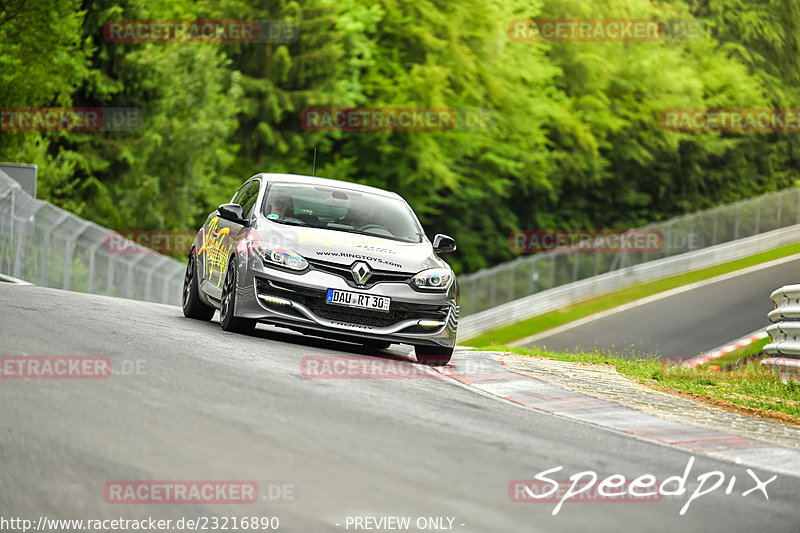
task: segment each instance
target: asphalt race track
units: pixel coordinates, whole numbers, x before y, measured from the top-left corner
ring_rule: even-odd
[[[800,282],[800,257],[787,262],[706,285],[604,316],[578,326],[549,334],[545,332],[534,340],[519,344],[528,347],[535,346],[558,352],[567,351],[601,349],[627,354],[633,352],[641,356],[661,355],[669,358],[684,359],[718,347],[770,324],[766,314],[774,307],[768,295],[781,286]]]
[[[179,308],[36,287],[0,284],[0,355],[90,355],[110,357],[114,373],[106,379],[1,379],[0,389],[0,517],[98,519],[152,517],[158,519],[207,516],[278,516],[282,532],[355,531],[346,525],[347,516],[453,517],[452,530],[488,533],[548,531],[644,531],[797,532],[800,527],[800,479],[782,474],[768,485],[769,501],[757,492],[741,497],[753,484],[744,466],[697,455],[687,489],[696,490],[698,474],[716,471],[738,478],[730,496],[720,489],[693,501],[684,516],[678,515],[689,495],[642,503],[568,503],[553,517],[554,503],[514,503],[509,498],[509,483],[561,465],[558,480],[589,469],[604,477],[619,473],[630,479],[649,473],[661,480],[683,473],[691,454],[593,426],[522,408],[448,379],[306,379],[300,372],[304,356],[363,354],[355,345],[305,337],[262,326],[251,337],[224,333],[216,321],[204,323],[183,318]],[[104,485],[114,480],[255,480],[261,499],[253,504],[117,504],[104,501]],[[757,289],[753,278],[734,282],[758,302],[783,282],[770,273]],[[400,348],[373,355],[386,360],[411,360]],[[797,272],[797,262],[784,268],[787,279]],[[727,316],[739,314],[724,307],[725,299],[716,300]],[[759,469],[760,480],[773,475]]]

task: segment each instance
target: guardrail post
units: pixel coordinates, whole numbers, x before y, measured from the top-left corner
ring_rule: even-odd
[[[145,256],[145,254],[139,254],[137,258],[129,262],[127,271],[126,280],[126,288],[125,292],[127,298],[133,298],[133,286],[134,270],[136,266]]]
[[[511,269],[509,282],[509,286],[508,299],[510,301],[514,299],[515,287],[515,280],[516,264]]]
[[[760,233],[759,229],[760,229],[761,207],[763,201],[763,197],[761,197],[757,203],[756,217],[755,224],[755,228],[754,235],[756,235]]]
[[[63,212],[57,221],[52,224],[45,232],[42,251],[42,260],[40,281],[40,285],[44,287],[48,286],[49,260],[51,235],[62,222],[69,217],[69,213]]]
[[[572,280],[573,282],[577,280],[578,273],[579,259],[578,254],[574,252],[570,255],[572,255],[573,261],[572,276]]]
[[[796,219],[796,224],[800,224],[800,189],[798,189],[797,192],[797,200]]]
[[[714,217],[712,235],[712,241],[711,246],[715,245],[717,242],[718,221],[719,213],[719,208],[714,209]]]
[[[89,227],[90,223],[87,221],[81,221],[80,225],[80,229],[75,231],[72,236],[66,239],[65,248],[65,253],[64,276],[62,287],[65,290],[70,290],[71,284],[71,278],[72,258],[73,252],[72,247],[82,233]]]
[[[114,266],[113,264],[116,258],[116,255],[109,255],[109,259],[107,267],[106,296],[114,296],[113,291]]]
[[[800,370],[800,285],[787,285],[776,290],[769,296],[775,305],[775,309],[769,312],[768,317],[774,323],[766,329],[771,338],[771,342],[764,347],[764,352],[772,356],[761,361],[761,365],[777,370],[783,380],[798,379],[798,374]]]
[[[20,222],[18,229],[18,234],[17,251],[15,259],[14,270],[13,276],[19,279],[23,279],[24,277],[22,273],[22,263],[24,254],[25,244],[28,229],[30,225],[34,220],[35,214],[45,205],[43,201],[36,206],[32,213],[28,214],[26,222]],[[24,217],[18,217],[20,220]],[[31,279],[33,275],[31,272]]]
[[[490,308],[495,306],[497,277],[495,273],[491,278],[490,299],[489,297],[490,304],[489,306]]]
[[[538,270],[537,265],[538,267],[538,256],[531,262],[531,268],[528,287],[529,286],[528,295],[534,294],[535,290],[535,284],[539,277]]]
[[[96,267],[96,253],[99,247],[103,245],[103,240],[93,245],[90,249],[89,267],[88,272],[87,289],[87,293],[94,293],[94,283]]]
[[[176,287],[180,287],[177,293],[178,298],[177,301],[169,301],[172,293],[168,291],[165,291],[165,294],[168,299],[165,303],[174,304],[180,305],[181,301],[182,291],[182,285],[177,281],[170,283],[174,278],[178,277],[178,281],[184,274],[184,268],[177,268],[175,273],[165,279],[165,287],[172,288],[170,289],[174,291]]]

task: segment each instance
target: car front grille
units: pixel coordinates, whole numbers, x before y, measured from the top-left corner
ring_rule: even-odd
[[[375,327],[388,327],[402,321],[411,319],[420,320],[447,320],[449,305],[440,305],[412,304],[400,302],[391,302],[389,312],[379,312],[326,304],[326,291],[295,286],[284,282],[270,281],[256,277],[258,294],[266,294],[288,299],[303,305],[319,318]],[[431,328],[421,328],[421,331],[431,331]],[[287,308],[280,305],[280,310],[285,312]]]
[[[352,287],[357,288],[370,288],[379,283],[410,283],[415,274],[410,273],[373,269],[372,273],[366,284],[362,286],[357,285],[354,281],[350,266],[313,259],[308,259],[309,264],[316,270],[340,276]]]

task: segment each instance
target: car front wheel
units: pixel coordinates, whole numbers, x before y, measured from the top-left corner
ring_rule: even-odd
[[[454,347],[430,346],[426,345],[424,346],[415,346],[415,357],[419,363],[431,366],[443,366],[449,363],[453,353]]]
[[[205,304],[200,300],[199,293],[199,286],[197,274],[196,259],[196,255],[193,251],[189,256],[185,276],[182,297],[182,306],[184,317],[207,321],[213,317],[215,309]]]
[[[238,317],[234,315],[236,301],[237,271],[235,264],[235,258],[230,259],[223,286],[222,296],[220,310],[220,323],[223,330],[231,332],[244,333],[252,331],[256,325],[256,320]]]

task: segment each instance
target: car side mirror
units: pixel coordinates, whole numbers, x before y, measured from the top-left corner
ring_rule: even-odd
[[[446,235],[442,234],[438,234],[434,236],[433,244],[433,248],[435,253],[443,253],[452,252],[456,250],[456,244],[454,239]]]
[[[243,209],[241,205],[233,203],[226,204],[223,204],[218,207],[219,216],[224,219],[241,225],[247,225],[248,221],[243,217]]]

